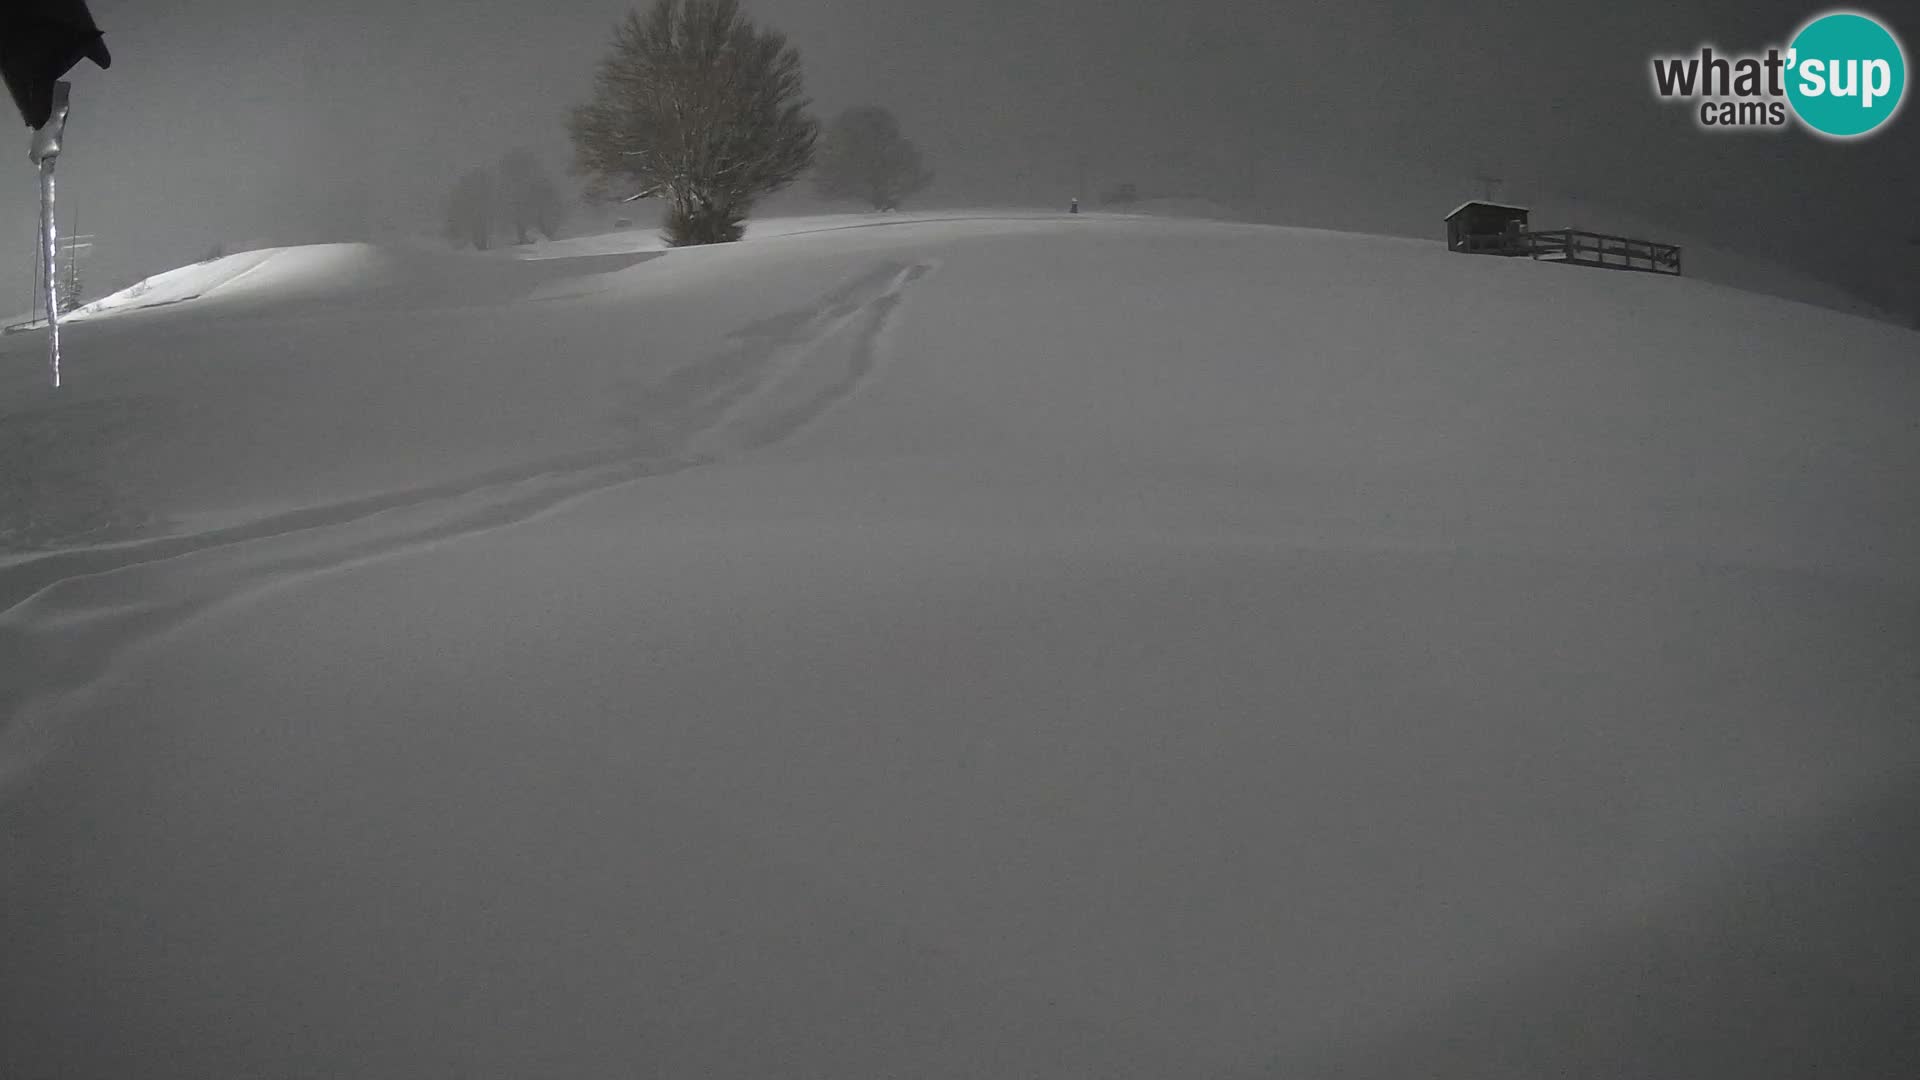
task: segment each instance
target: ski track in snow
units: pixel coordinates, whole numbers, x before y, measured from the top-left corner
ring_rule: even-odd
[[[909,287],[935,269],[935,261],[884,262],[842,284],[808,307],[755,322],[730,334],[731,346],[675,370],[644,393],[626,419],[634,440],[618,448],[543,460],[446,483],[294,511],[227,528],[98,548],[58,551],[0,567],[0,653],[13,658],[0,677],[0,791],[38,760],[32,715],[65,696],[84,692],[128,652],[236,596],[531,520],[613,487],[746,454],[789,438],[862,389],[884,361],[879,352]],[[821,367],[823,384],[794,391]]]

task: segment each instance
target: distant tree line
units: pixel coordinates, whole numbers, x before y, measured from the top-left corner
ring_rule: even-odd
[[[588,197],[619,200],[658,199],[664,208],[664,239],[673,246],[737,241],[757,200],[812,170],[816,192],[824,198],[858,200],[877,210],[891,210],[927,187],[933,175],[891,111],[871,104],[842,111],[824,131],[808,111],[799,55],[779,32],[760,27],[742,13],[738,0],[657,0],[644,12],[634,11],[615,27],[609,51],[597,68],[591,96],[568,114],[574,171],[586,179]],[[487,251],[502,234],[523,245],[537,235],[556,237],[565,203],[538,156],[515,149],[492,168],[471,168],[457,179],[448,195],[445,234],[450,244]]]
[[[482,251],[492,248],[495,237],[503,233],[519,244],[531,243],[535,232],[555,240],[565,216],[565,200],[537,156],[521,148],[508,152],[494,169],[474,168],[462,174],[452,188],[447,205],[446,238],[455,247],[469,246]]]
[[[932,173],[925,168],[918,148],[902,134],[897,120],[889,110],[876,106],[859,106],[842,111],[828,129],[815,177],[816,192],[824,197],[862,200],[876,210],[896,210],[904,199],[924,189],[932,181]]]

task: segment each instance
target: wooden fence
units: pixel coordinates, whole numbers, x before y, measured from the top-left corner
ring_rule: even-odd
[[[1682,272],[1681,248],[1676,245],[1570,229],[1521,232],[1517,238],[1524,253],[1537,260],[1560,261],[1578,265],[1680,276]]]

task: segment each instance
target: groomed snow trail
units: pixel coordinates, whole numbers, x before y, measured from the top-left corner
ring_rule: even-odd
[[[0,788],[32,759],[20,751],[34,703],[84,688],[123,652],[228,598],[292,579],[528,520],[596,491],[753,451],[791,435],[857,391],[878,365],[877,345],[908,292],[935,264],[882,262],[826,293],[812,305],[753,323],[728,334],[729,345],[683,366],[640,394],[621,420],[632,428],[633,443],[611,450],[528,463],[476,477],[283,514],[207,533],[50,554],[0,565],[0,649],[11,661],[0,673],[0,715],[21,721],[0,729]],[[163,563],[165,574],[146,572]]]

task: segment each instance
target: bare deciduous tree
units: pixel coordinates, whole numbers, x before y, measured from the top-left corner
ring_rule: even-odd
[[[824,197],[861,199],[877,210],[896,209],[901,200],[924,189],[932,181],[932,174],[924,168],[919,150],[901,134],[898,122],[889,110],[874,105],[849,108],[838,115],[826,131],[815,181],[816,191]]]
[[[519,245],[529,243],[531,231],[536,230],[549,239],[555,239],[564,213],[564,205],[558,189],[536,155],[524,149],[517,149],[505,155],[498,168],[498,187],[503,220],[513,228]]]
[[[492,175],[487,170],[476,168],[465,172],[454,185],[449,199],[446,232],[449,243],[456,247],[469,243],[478,250],[487,250],[491,245],[493,229],[495,193]]]
[[[589,177],[592,192],[633,198],[657,196],[667,201],[666,240],[675,246],[737,240],[756,197],[789,184],[811,165],[818,124],[806,114],[799,56],[780,33],[758,28],[741,14],[737,0],[658,0],[645,16],[633,12],[616,28],[612,51],[599,67],[591,100],[575,108],[569,121],[578,171]]]

